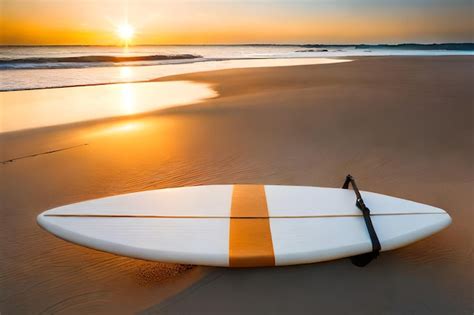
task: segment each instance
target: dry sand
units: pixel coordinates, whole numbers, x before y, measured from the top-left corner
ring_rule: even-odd
[[[474,57],[373,57],[358,59],[351,63],[277,68],[227,70],[178,76],[170,79],[191,80],[212,83],[221,96],[203,103],[134,117],[26,131],[0,135],[1,161],[77,145],[70,149],[0,164],[1,233],[0,238],[0,310],[1,314],[52,313],[213,313],[404,314],[472,314],[473,161]],[[362,189],[427,203],[448,210],[454,223],[439,234],[399,250],[384,253],[366,268],[356,268],[347,259],[317,264],[277,268],[233,269],[184,266],[146,262],[99,252],[65,242],[40,229],[35,222],[36,215],[49,208],[88,199],[147,189],[200,184],[247,183],[330,186],[339,187],[347,173],[354,175]]]

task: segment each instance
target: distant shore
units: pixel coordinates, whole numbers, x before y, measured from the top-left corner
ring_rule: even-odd
[[[474,180],[472,137],[474,133],[473,102],[474,56],[417,57],[358,57],[347,63],[211,71],[160,78],[155,81],[191,81],[210,84],[220,95],[204,102],[135,116],[0,134],[1,160],[13,160],[0,166],[0,201],[2,227],[0,270],[0,313],[146,313],[240,313],[253,314],[286,312],[299,313],[375,313],[459,314],[472,313],[472,242],[465,241],[472,238],[472,187]],[[83,200],[142,190],[202,184],[255,183],[340,187],[347,172],[355,176],[361,189],[400,197],[447,209],[454,223],[441,233],[402,249],[384,253],[366,269],[356,268],[346,259],[324,263],[280,268],[240,269],[209,268],[147,262],[103,253],[68,243],[42,230],[35,222],[36,216],[46,209]],[[339,303],[342,295],[347,303]]]
[[[317,47],[360,47],[364,48],[368,47],[393,48],[403,48],[438,49],[461,50],[469,49],[474,51],[474,43],[466,42],[449,42],[445,43],[439,42],[441,43],[409,43],[387,44],[383,43],[375,44],[365,44],[361,43],[345,44],[310,43],[302,44],[287,44],[257,43],[235,44],[163,44],[159,45],[155,44],[147,44],[133,45],[138,46],[152,47],[161,46],[165,47],[174,46],[213,46],[220,47],[231,46],[229,47],[238,46],[253,46],[260,47],[264,46],[269,47],[306,47],[310,46]],[[28,47],[123,47],[118,45],[0,45],[0,47],[10,47],[12,48],[17,47],[21,48]]]

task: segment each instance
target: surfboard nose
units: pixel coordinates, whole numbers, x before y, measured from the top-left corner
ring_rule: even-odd
[[[51,210],[47,210],[39,214],[36,218],[37,224],[44,229],[48,231],[50,231],[47,227],[47,216],[44,216]]]
[[[440,229],[443,229],[450,225],[452,222],[452,218],[447,211],[441,209],[443,212],[444,226]]]
[[[436,216],[432,218],[437,218],[436,220],[431,218],[430,216],[426,216],[425,220],[427,224],[431,224],[433,225],[432,230],[432,234],[436,233],[444,229],[449,226],[452,222],[452,218],[446,210],[436,207],[427,205],[425,206],[430,209],[426,211],[429,211],[436,215]]]
[[[448,227],[452,222],[452,218],[447,211],[443,210],[444,209],[439,209],[443,213],[438,214],[438,215],[440,218],[437,223],[434,223],[433,231],[432,234],[434,234]]]
[[[450,225],[452,223],[452,219],[448,212],[446,210],[432,206],[425,205],[427,206],[425,207],[429,207],[433,213],[438,213],[442,219],[438,222],[439,228],[439,230],[438,231],[443,229]]]
[[[54,215],[58,209],[62,207],[58,207],[58,208],[49,209],[39,214],[36,218],[37,223],[40,227],[49,232],[55,235],[59,235],[58,234],[54,228],[52,222],[53,221],[51,215]]]

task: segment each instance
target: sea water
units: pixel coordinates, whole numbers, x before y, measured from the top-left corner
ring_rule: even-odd
[[[316,45],[311,46],[299,45],[238,45],[216,46],[134,46],[127,48],[108,46],[0,46],[0,91],[18,90],[126,82],[144,81],[163,76],[201,71],[245,67],[251,61],[252,66],[270,66],[269,59],[280,60],[278,65],[311,64],[318,58],[340,58],[355,56],[416,55],[474,55],[473,44],[459,44],[454,46],[431,46],[415,45],[388,47],[384,46],[367,46],[363,45],[353,46],[344,45],[338,46]],[[311,57],[314,60],[303,60]]]

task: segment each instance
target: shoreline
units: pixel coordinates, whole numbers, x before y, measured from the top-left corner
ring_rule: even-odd
[[[43,69],[30,69],[0,70],[8,73],[9,79],[16,83],[14,87],[2,84],[1,92],[62,88],[123,83],[135,83],[148,81],[161,77],[216,70],[245,68],[266,67],[325,64],[344,62],[351,61],[347,59],[319,57],[301,58],[234,58],[219,60],[195,61],[187,63],[171,63],[158,65],[140,66],[127,66],[75,68]],[[82,82],[87,78],[96,77],[98,81],[89,81],[89,83],[77,83],[72,76],[81,78]],[[43,82],[48,78],[57,83],[54,85],[48,85],[38,86],[39,82]],[[23,77],[28,77],[37,75],[36,82],[24,81]],[[19,84],[24,84],[20,90],[16,86]],[[101,81],[108,81],[105,83]]]
[[[474,130],[472,114],[472,89],[473,57],[372,57],[356,59],[352,62],[323,65],[223,70],[165,77],[153,81],[173,81],[186,80],[213,85],[220,96],[198,104],[187,105],[136,116],[0,134],[1,155],[21,156],[56,148],[88,143],[77,148],[0,165],[0,205],[5,227],[0,243],[2,250],[0,291],[7,292],[0,301],[0,308],[4,313],[50,311],[108,313],[189,313],[198,310],[205,313],[233,311],[248,314],[283,311],[332,312],[369,312],[463,313],[471,310],[472,246],[464,242],[473,234],[471,192],[474,179],[472,136]],[[451,227],[427,239],[401,249],[384,253],[366,269],[355,268],[346,259],[300,266],[247,269],[196,267],[186,269],[179,265],[146,262],[91,250],[57,239],[36,225],[35,216],[47,209],[79,201],[135,191],[202,184],[241,183],[258,183],[339,187],[348,172],[357,177],[359,188],[433,205],[447,210],[454,220]],[[337,303],[344,291],[353,292],[346,303]],[[363,303],[367,290],[372,290],[373,303]]]

